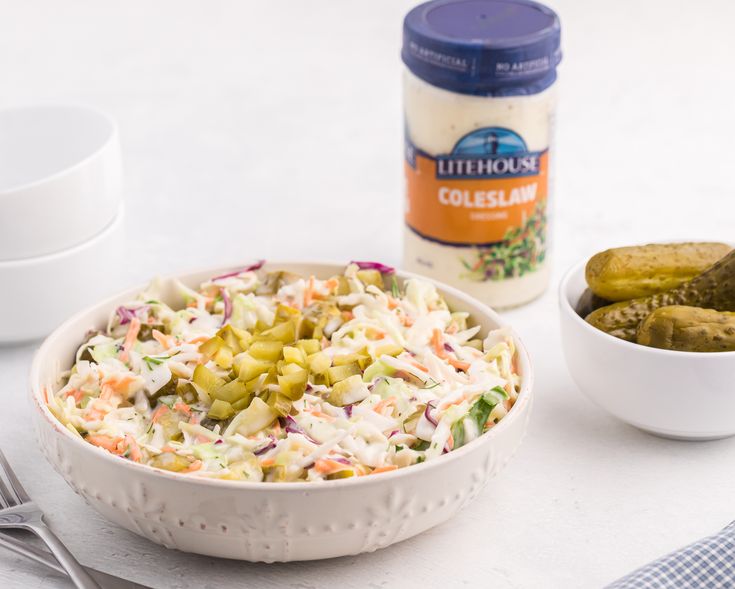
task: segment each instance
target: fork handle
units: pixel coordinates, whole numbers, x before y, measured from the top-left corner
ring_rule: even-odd
[[[46,545],[66,572],[75,585],[79,589],[101,589],[100,585],[93,579],[55,535],[43,522],[35,522],[27,527],[38,536]]]

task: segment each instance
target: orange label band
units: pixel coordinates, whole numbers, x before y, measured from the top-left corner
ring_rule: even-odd
[[[540,153],[502,156],[501,154],[479,155],[470,157],[444,156],[438,158],[413,150],[407,154],[405,167],[407,197],[405,219],[408,226],[423,237],[446,244],[461,246],[487,246],[507,240],[514,229],[522,229],[537,210],[544,209],[548,195],[548,150]]]

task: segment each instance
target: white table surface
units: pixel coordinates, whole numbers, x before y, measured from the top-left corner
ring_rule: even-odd
[[[541,300],[507,314],[530,348],[537,373],[536,406],[527,437],[517,457],[473,504],[446,524],[378,553],[319,562],[266,565],[225,561],[170,552],[103,520],[64,484],[40,455],[29,424],[25,377],[35,345],[0,349],[3,408],[0,412],[0,444],[61,537],[84,563],[157,587],[374,587],[491,586],[497,588],[597,587],[670,550],[715,531],[735,518],[733,499],[735,440],[695,443],[664,441],[612,420],[583,398],[567,374],[560,348],[555,287],[563,269],[577,259],[611,245],[684,237],[733,239],[735,184],[731,170],[735,110],[732,106],[735,3],[654,1],[582,2],[554,1],[563,20],[565,57],[561,71],[562,99],[559,116],[554,285]],[[411,1],[198,2],[179,0],[125,2],[2,0],[0,4],[0,106],[43,101],[82,101],[107,109],[120,121],[125,158],[129,264],[121,269],[120,284],[142,281],[158,273],[252,258],[365,258],[400,263],[402,197],[400,75],[399,47],[402,17]],[[0,551],[0,587],[67,587],[65,581],[22,559]]]

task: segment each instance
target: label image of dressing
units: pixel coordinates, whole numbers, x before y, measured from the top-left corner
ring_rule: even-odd
[[[548,196],[548,150],[530,151],[522,137],[511,129],[493,126],[474,130],[463,136],[448,154],[433,156],[417,148],[406,134],[406,226],[420,238],[439,244],[456,248],[460,272],[457,278],[475,281],[495,281],[521,277],[536,270],[544,261],[546,253],[546,208]]]

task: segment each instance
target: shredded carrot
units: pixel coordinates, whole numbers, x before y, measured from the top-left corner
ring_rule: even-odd
[[[374,327],[368,327],[365,332],[366,337],[371,340],[375,340],[384,339],[387,335],[385,331]]]
[[[160,344],[161,344],[163,348],[167,350],[171,348],[175,344],[175,339],[171,336],[164,334],[156,329],[152,329],[152,334],[153,338]]]
[[[377,474],[379,473],[392,471],[398,469],[398,465],[385,465],[387,466],[383,466],[375,468],[371,473],[372,474]]]
[[[442,331],[436,328],[432,332],[432,336],[430,341],[436,355],[441,358],[445,358],[447,355],[446,351],[443,346]]]
[[[388,304],[388,309],[392,310],[396,309],[399,305],[397,300],[390,295],[385,295],[387,296]]]
[[[312,410],[305,409],[305,412],[306,411],[317,417],[324,419],[327,421],[331,422],[335,421],[335,418],[328,414],[316,409],[310,409]]]
[[[353,312],[349,311],[342,311],[341,315],[344,321],[349,321],[354,318]]]
[[[462,371],[466,371],[470,368],[470,364],[466,362],[461,361],[451,357],[447,357],[447,362],[455,368]]]
[[[207,437],[203,435],[200,435],[196,436],[195,440],[197,444],[202,444],[207,443],[211,441],[210,438]]]
[[[168,411],[168,407],[166,405],[162,404],[161,404],[154,412],[151,416],[151,422],[153,423],[157,423],[163,415],[165,413]]]
[[[396,397],[389,397],[382,400],[377,403],[373,408],[374,411],[378,413],[382,413],[383,409],[388,406],[394,406],[396,402]]]
[[[272,428],[272,432],[276,438],[279,438],[282,432],[280,424],[278,420],[276,420],[273,424]]]
[[[135,438],[131,434],[126,434],[125,438],[125,442],[130,453],[129,455],[130,459],[136,462],[141,462],[142,458],[142,454]]]
[[[121,361],[127,362],[129,358],[129,352],[134,345],[141,327],[141,322],[137,317],[133,317],[130,322],[130,324],[123,343],[123,348],[119,356]]]
[[[446,329],[446,332],[449,334],[456,334],[458,330],[457,324],[453,323]]]
[[[311,275],[308,282],[308,285],[304,292],[303,305],[305,307],[309,305],[312,301],[314,292],[314,283],[315,279],[313,275]]]
[[[110,436],[99,434],[91,434],[86,437],[86,441],[96,446],[100,447],[113,453],[119,453],[119,446],[124,442],[124,438],[116,437],[114,438]]]
[[[202,468],[202,464],[201,460],[194,460],[188,468],[182,470],[181,472],[184,473],[194,472]]]
[[[76,404],[78,404],[81,400],[83,398],[84,394],[81,390],[77,389],[71,389],[65,393],[65,398],[67,398],[71,396],[74,398]],[[46,394],[46,389],[44,389],[44,393]]]
[[[190,406],[182,401],[179,401],[174,404],[173,409],[176,411],[189,415],[191,414],[191,410]]]
[[[273,458],[266,458],[268,459],[263,459],[260,463],[261,468],[262,467],[267,467],[271,466],[275,463],[275,459]]]
[[[410,317],[407,315],[402,315],[401,318],[401,322],[404,326],[409,327],[410,327],[414,324],[414,320]]]
[[[454,448],[454,440],[453,436],[450,431],[450,433],[447,442],[450,450]]]
[[[339,286],[339,282],[336,278],[332,278],[324,282],[324,284],[330,292],[338,288]]]
[[[47,406],[49,402],[48,395],[48,391],[46,387],[43,387],[42,392],[43,390],[44,401]]]
[[[208,336],[199,336],[187,341],[189,342],[186,343],[195,344],[202,343],[210,339]]]
[[[131,374],[126,374],[121,376],[117,375],[106,376],[102,381],[102,384],[109,386],[114,390],[112,391],[127,394],[127,387],[135,381],[135,376]]]
[[[162,447],[161,451],[165,453],[171,453],[175,452],[174,448],[170,447],[172,446],[165,445],[167,446]]]
[[[411,359],[407,360],[409,364],[420,370],[424,372],[429,372],[429,369],[425,366],[419,362],[414,359]]]
[[[337,470],[344,469],[344,465],[336,461],[325,458],[315,460],[314,467],[316,471],[322,474],[328,474]]]

